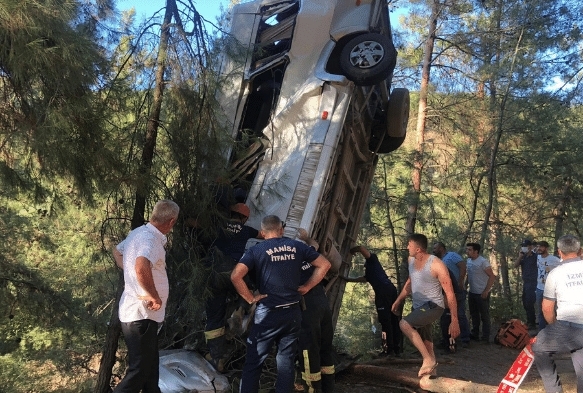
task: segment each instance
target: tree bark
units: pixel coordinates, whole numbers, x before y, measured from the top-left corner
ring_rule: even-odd
[[[413,372],[371,365],[354,364],[347,368],[347,371],[355,375],[367,377],[374,377],[375,379],[395,382],[415,388],[420,388],[431,392],[444,393],[460,393],[464,392],[479,393],[490,393],[495,389],[493,386],[455,379],[438,377],[438,378],[426,376],[420,378]]]
[[[118,316],[119,302],[124,286],[124,282],[123,271],[120,271],[118,277],[118,286],[110,320],[109,322],[102,354],[100,361],[100,365],[95,388],[94,393],[107,393],[111,391],[111,383],[112,371],[116,361],[116,354],[121,333],[121,324]]]
[[[139,227],[145,223],[144,217],[147,197],[150,190],[150,174],[156,145],[158,126],[159,128],[161,110],[165,85],[164,79],[164,75],[166,71],[167,58],[167,54],[170,36],[170,24],[172,20],[172,16],[177,8],[175,0],[167,0],[164,19],[161,30],[160,43],[157,58],[157,66],[155,78],[155,84],[151,111],[148,119],[145,139],[143,147],[139,174],[140,178],[137,186],[134,210],[132,220],[132,228]]]
[[[372,365],[354,364],[347,368],[347,371],[355,375],[358,375],[366,377],[373,377],[377,379],[396,382],[409,386],[416,387],[420,387],[419,382],[419,378],[414,372],[408,372],[390,368]]]
[[[425,376],[419,380],[419,386],[423,389],[431,392],[442,393],[460,393],[464,392],[473,393],[491,393],[494,391],[495,387],[488,385],[470,382],[471,381],[466,381],[449,378],[437,377],[439,378],[432,378]]]
[[[412,235],[415,231],[416,220],[420,201],[421,187],[421,180],[423,168],[423,155],[425,139],[425,134],[427,114],[427,102],[432,60],[433,60],[433,50],[436,36],[438,16],[440,15],[443,6],[438,0],[434,0],[432,7],[432,12],[430,17],[428,37],[425,43],[424,55],[419,96],[419,106],[416,130],[417,138],[417,143],[412,176],[412,195],[407,214],[406,233]]]
[[[555,237],[554,246],[555,251],[556,249],[556,243],[559,238],[563,235],[564,217],[565,217],[566,206],[568,202],[568,197],[572,182],[572,178],[568,177],[570,178],[565,179],[565,183],[563,189],[560,199],[557,204],[554,211],[555,230],[554,239]]]
[[[391,216],[390,207],[390,196],[388,190],[389,190],[388,177],[388,173],[387,164],[386,160],[382,159],[383,181],[383,186],[385,209],[385,216],[387,227],[390,233],[389,236],[391,240],[392,252],[394,260],[394,264],[396,276],[396,285],[399,291],[402,289],[403,279],[400,270],[399,258],[400,258],[399,252],[397,248],[397,237],[394,224]]]

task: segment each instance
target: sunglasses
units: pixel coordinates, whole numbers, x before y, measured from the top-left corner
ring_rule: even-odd
[[[281,221],[282,228],[285,229],[286,225],[286,222],[285,221]]]

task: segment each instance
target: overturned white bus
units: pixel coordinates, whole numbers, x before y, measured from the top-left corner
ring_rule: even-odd
[[[229,158],[234,175],[248,183],[247,203],[253,212],[248,224],[259,228],[261,217],[274,213],[286,221],[286,236],[295,237],[298,228],[305,228],[312,237],[317,240],[324,255],[340,254],[341,263],[336,265],[328,284],[329,297],[336,321],[344,287],[344,281],[333,279],[338,272],[346,275],[351,258],[349,250],[356,240],[378,154],[388,153],[398,148],[405,139],[409,110],[409,91],[401,88],[392,89],[391,80],[396,60],[386,0],[342,0],[330,1],[308,0],[258,0],[234,6],[231,15],[231,35],[237,39],[239,51],[233,46],[228,48],[222,72],[227,81],[227,87],[221,92],[220,101],[228,124],[237,140],[247,141],[245,150],[232,151]]]

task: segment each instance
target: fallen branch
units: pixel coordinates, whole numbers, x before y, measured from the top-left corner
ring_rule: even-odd
[[[355,375],[366,377],[373,377],[386,381],[397,382],[404,385],[425,390],[436,393],[462,393],[466,392],[477,393],[490,393],[496,390],[494,386],[487,385],[449,378],[444,378],[425,376],[420,379],[414,372],[406,371],[373,365],[354,364],[347,368],[347,371]]]
[[[420,387],[419,383],[419,379],[414,373],[410,372],[372,365],[354,364],[345,369],[350,373],[366,377],[374,376],[375,377],[387,381],[397,382],[409,386],[416,387]]]
[[[462,393],[466,392],[477,393],[492,393],[497,388],[493,386],[455,379],[449,378],[424,376],[419,380],[419,385],[422,389],[437,393]]]
[[[366,364],[371,365],[377,365],[382,366],[380,365],[397,364],[417,364],[422,365],[422,358],[412,358],[407,359],[403,358],[394,358],[386,357],[384,358],[380,358],[368,361]],[[455,361],[448,359],[441,359],[440,357],[439,362],[441,364],[455,364]]]

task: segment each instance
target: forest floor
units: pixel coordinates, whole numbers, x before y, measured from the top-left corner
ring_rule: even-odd
[[[444,350],[436,349],[438,363],[437,376],[476,383],[491,386],[491,391],[495,392],[499,384],[520,352],[516,349],[507,348],[497,344],[485,344],[472,341],[467,348],[459,348],[455,354],[449,354]],[[426,392],[418,387],[406,386],[401,384],[373,374],[351,372],[351,367],[337,373],[336,384],[336,393],[343,393],[355,392],[362,393],[397,392]],[[364,363],[358,363],[386,367],[389,374],[393,370],[398,370],[405,373],[410,373],[413,380],[417,374],[421,361],[418,353],[410,353],[406,351],[401,358],[392,357],[377,359]],[[569,355],[562,355],[555,358],[565,393],[576,393],[576,379],[573,366]],[[544,386],[534,364],[519,389],[519,392],[544,393]],[[413,359],[420,359],[417,364]],[[471,388],[463,391],[472,392]]]

